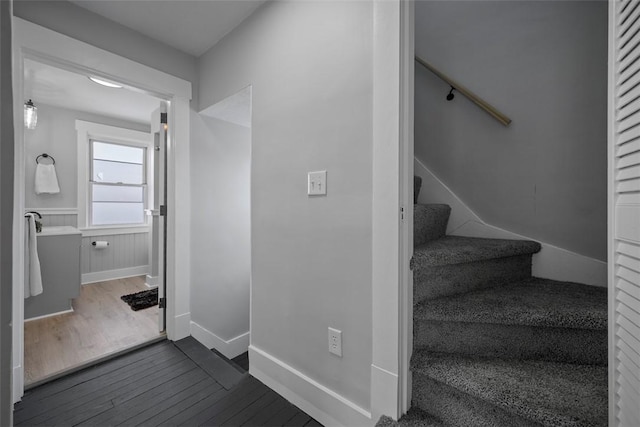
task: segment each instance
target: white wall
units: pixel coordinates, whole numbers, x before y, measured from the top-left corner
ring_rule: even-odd
[[[450,103],[444,99],[450,87],[419,65],[416,65],[416,95],[415,102],[416,156],[478,215],[489,224],[601,261],[606,260],[606,161],[607,3],[603,1],[445,1],[416,3],[416,53],[494,105],[514,121],[507,129],[459,94]]]
[[[251,369],[287,394],[297,396],[345,424],[332,402],[366,410],[370,407],[371,305],[372,103],[373,2],[268,2],[199,60],[201,110],[251,84],[253,88],[252,128],[251,201],[252,286],[251,293]],[[327,197],[307,197],[307,172],[327,169]],[[343,332],[343,358],[328,353],[328,326]],[[200,299],[195,291],[191,300]]]
[[[12,425],[12,392],[11,388],[12,368],[12,270],[12,243],[13,210],[14,160],[14,133],[13,129],[12,58],[11,48],[12,42],[11,1],[1,1],[0,6],[0,100],[0,160],[0,219],[0,425]]]
[[[77,137],[75,125],[76,119],[147,132],[151,131],[149,124],[145,124],[130,122],[93,114],[38,103],[34,100],[38,108],[38,123],[34,130],[25,129],[25,172],[26,176],[25,189],[25,207],[30,208],[77,208]],[[44,152],[53,156],[56,161],[55,167],[60,187],[60,194],[44,194],[36,195],[34,190],[35,164],[36,157]],[[48,159],[41,159],[42,162],[48,162]]]
[[[191,261],[192,293],[191,304],[192,334],[210,347],[214,347],[230,359],[248,350],[249,338],[250,230],[250,168],[251,132],[250,128],[193,113],[191,117],[192,130],[191,173],[192,193],[191,222],[192,238]]]

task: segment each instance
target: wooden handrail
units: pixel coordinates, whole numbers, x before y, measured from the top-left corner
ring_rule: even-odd
[[[507,126],[511,123],[511,119],[498,110],[465,87],[461,85],[441,72],[423,59],[415,55],[415,60],[448,84],[454,89],[466,97],[479,107],[485,111],[505,126]]]

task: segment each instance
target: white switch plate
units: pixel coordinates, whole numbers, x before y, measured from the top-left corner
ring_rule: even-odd
[[[327,193],[326,187],[327,177],[327,173],[325,169],[324,171],[308,172],[308,195],[326,195]]]
[[[329,352],[338,356],[342,358],[342,344],[341,331],[330,327],[328,329],[328,336]]]

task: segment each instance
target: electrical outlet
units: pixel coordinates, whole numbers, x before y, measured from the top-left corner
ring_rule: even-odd
[[[326,185],[327,179],[327,174],[326,170],[322,171],[310,172],[308,174],[308,195],[327,195]]]
[[[342,344],[341,331],[337,330],[333,328],[329,327],[328,330],[328,336],[329,352],[338,356],[342,358]]]

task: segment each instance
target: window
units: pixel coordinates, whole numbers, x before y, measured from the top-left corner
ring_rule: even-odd
[[[108,232],[113,232],[117,229],[148,229],[149,222],[144,210],[153,204],[154,153],[153,148],[154,137],[152,133],[79,120],[76,120],[77,142],[78,187],[77,191],[78,203],[78,227],[82,229],[109,229]]]
[[[135,145],[131,145],[94,140],[90,140],[90,176],[88,200],[89,204],[89,226],[146,224],[146,220],[144,212],[145,206],[147,185],[146,178],[146,148]]]

